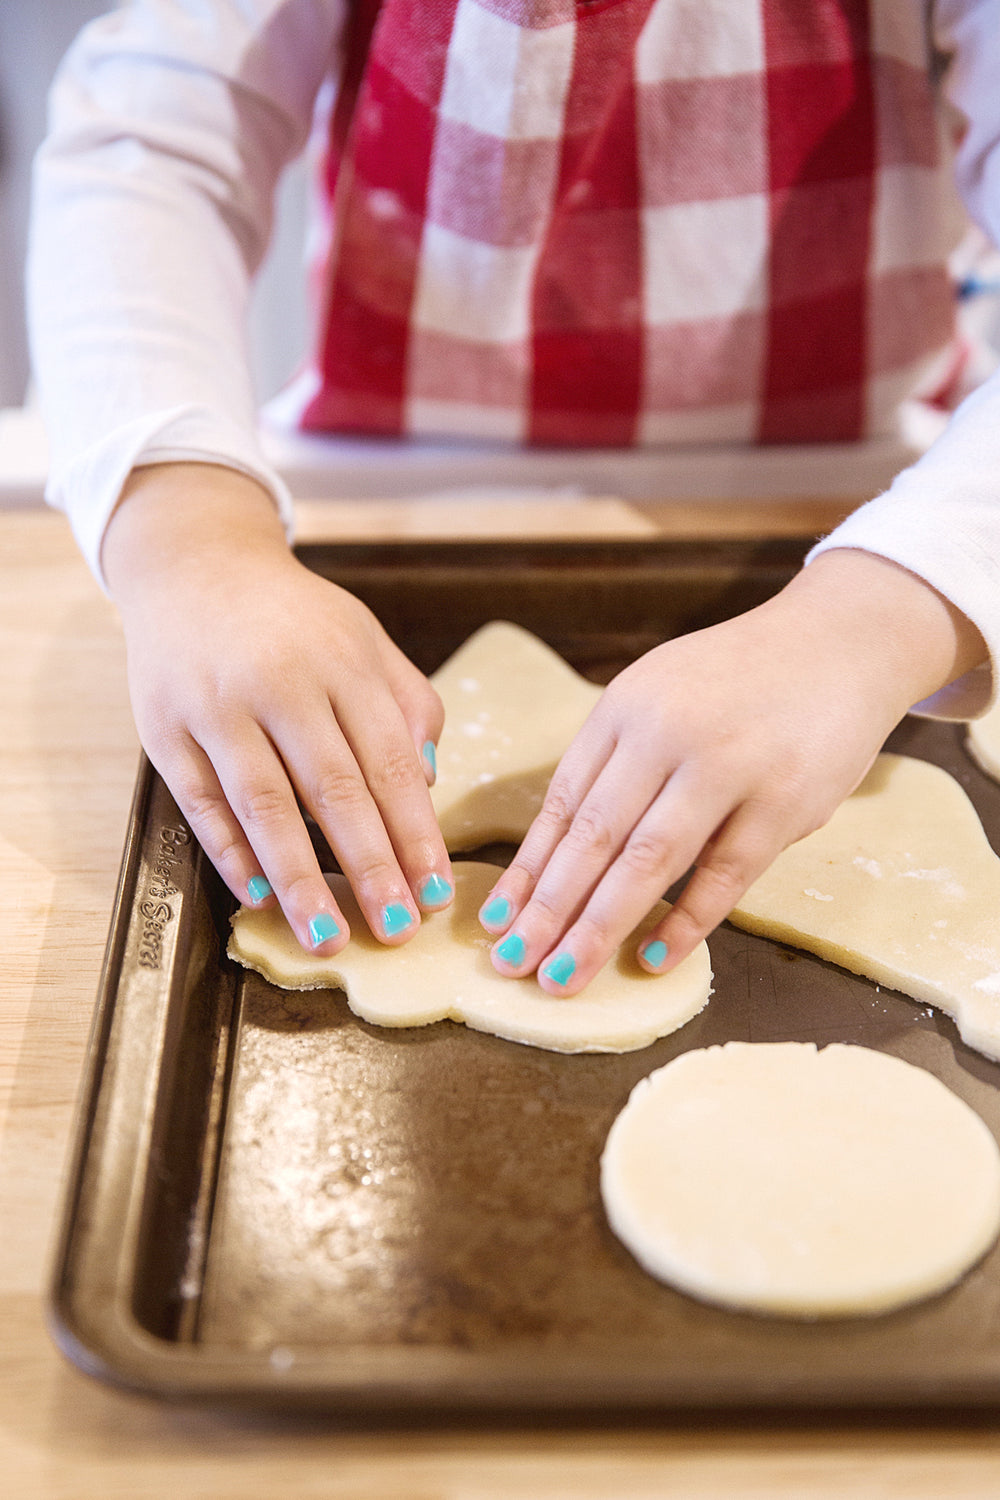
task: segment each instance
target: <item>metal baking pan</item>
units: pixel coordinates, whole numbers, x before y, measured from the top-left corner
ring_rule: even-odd
[[[1000,1248],[949,1292],[892,1316],[813,1323],[771,1320],[705,1306],[648,1278],[610,1232],[599,1204],[598,1161],[605,1134],[636,1080],[684,1050],[730,1039],[848,1041],[890,1051],[935,1073],[1000,1133],[1000,1069],[963,1045],[946,1017],[819,960],[724,926],[711,939],[716,992],[706,1010],[675,1035],[627,1056],[557,1056],[445,1023],[387,1032],[358,1021],[339,992],[285,993],[227,962],[225,945],[232,902],[194,842],[162,782],[145,764],[139,778],[106,957],[52,1293],[52,1321],[58,1343],[80,1367],[119,1384],[167,1397],[318,1409],[354,1420],[500,1415],[662,1415],[687,1411],[952,1410],[1000,1405]],[[800,563],[806,539],[764,543],[411,544],[304,548],[306,562],[364,596],[420,665],[430,671],[480,623],[500,616],[524,623],[599,681],[659,639],[723,617],[773,593]],[[893,735],[892,747],[941,763],[960,779],[1000,848],[1000,791],[967,758],[959,727],[909,721]]]

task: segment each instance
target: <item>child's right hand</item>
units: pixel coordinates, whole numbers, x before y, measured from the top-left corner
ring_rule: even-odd
[[[139,736],[193,831],[233,894],[244,903],[259,904],[272,888],[303,948],[335,952],[348,941],[348,927],[323,878],[296,798],[313,815],[342,866],[374,935],[384,942],[400,943],[416,931],[421,911],[448,905],[453,887],[450,866],[427,789],[444,714],[436,691],[393,643],[368,609],[350,594],[305,569],[290,552],[271,499],[254,480],[210,464],[165,464],[135,471],[106,532],[102,560],[111,594],[120,608],[127,641],[130,690]]]

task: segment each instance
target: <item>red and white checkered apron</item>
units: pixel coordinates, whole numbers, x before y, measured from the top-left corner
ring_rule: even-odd
[[[537,443],[622,444],[849,440],[887,431],[899,402],[941,361],[954,336],[954,302],[944,263],[956,232],[945,136],[930,78],[923,5],[891,0],[366,0],[352,8],[330,150],[331,243],[323,274],[324,330],[302,425],[311,430],[471,436]]]

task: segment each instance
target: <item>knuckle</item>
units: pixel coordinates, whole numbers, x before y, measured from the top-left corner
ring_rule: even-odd
[[[184,810],[189,820],[199,833],[199,837],[211,838],[213,833],[217,833],[218,825],[225,817],[227,805],[221,793],[197,783],[177,786],[177,800]]]
[[[579,937],[581,951],[602,953],[609,951],[615,944],[615,934],[609,922],[597,912],[588,909],[582,912],[575,925],[576,932]]]
[[[554,781],[549,788],[542,806],[536,818],[536,827],[546,833],[557,836],[564,834],[572,824],[577,810],[574,802],[567,790]]]
[[[822,798],[817,798],[814,783],[814,774],[809,766],[790,757],[782,763],[780,777],[771,776],[764,779],[748,800],[748,806],[762,829],[787,827],[802,818],[807,824],[814,815],[824,822],[821,810]]]
[[[564,914],[564,906],[557,889],[549,887],[544,881],[535,886],[531,896],[531,913],[536,919],[541,918],[540,925],[546,928],[559,921]]]
[[[685,893],[671,911],[669,917],[669,947],[671,951],[687,953],[694,949],[716,925],[716,921],[698,915],[687,903]]]
[[[741,846],[727,847],[725,843],[720,843],[713,850],[709,858],[698,862],[697,866],[699,878],[718,888],[728,888],[740,882],[750,867],[751,861],[750,852]]]
[[[392,893],[397,890],[400,878],[398,868],[392,859],[385,855],[374,853],[361,861],[355,879],[355,883],[358,894],[376,900],[384,896],[387,892]]]
[[[317,894],[316,883],[320,877],[310,872],[302,871],[283,881],[279,892],[282,908],[287,912],[310,912],[315,908]]]
[[[242,826],[266,830],[281,822],[287,813],[288,799],[281,789],[273,784],[251,783],[243,788],[239,797],[238,814]]]
[[[241,873],[246,851],[245,842],[227,830],[219,842],[208,851],[218,871],[225,879],[228,874],[235,877]]]
[[[189,743],[186,731],[174,715],[168,705],[157,702],[142,702],[135,705],[135,718],[144,746],[154,759],[160,757],[169,759],[185,756]]]
[[[579,809],[566,834],[566,841],[573,847],[589,853],[605,856],[611,852],[615,843],[613,831],[601,809],[585,805]]]
[[[423,779],[419,772],[415,753],[411,747],[388,749],[371,775],[372,788],[380,792],[392,793],[410,789],[419,782],[423,786]]]
[[[531,856],[530,850],[522,847],[507,868],[503,876],[502,884],[509,897],[522,896],[534,890],[535,884],[544,866],[544,859],[540,857],[536,859]]]
[[[673,910],[670,919],[672,927],[686,929],[693,940],[699,940],[726,917],[750,883],[750,874],[745,864],[736,856],[723,856],[697,868]]]
[[[628,840],[623,851],[622,860],[632,878],[642,881],[660,880],[664,875],[667,865],[667,848],[660,838],[648,833],[636,831]]]
[[[345,809],[355,809],[366,800],[364,784],[357,772],[350,769],[329,768],[318,777],[314,784],[311,800],[311,810],[320,823],[331,818]]]

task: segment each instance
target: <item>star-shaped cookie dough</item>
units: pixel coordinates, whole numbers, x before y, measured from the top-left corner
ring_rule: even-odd
[[[489,623],[473,634],[431,678],[445,705],[446,720],[437,750],[437,779],[431,794],[447,847],[453,852],[479,847],[493,841],[520,842],[540,808],[557,763],[603,691],[576,673],[560,656],[530,632],[504,621]]]

